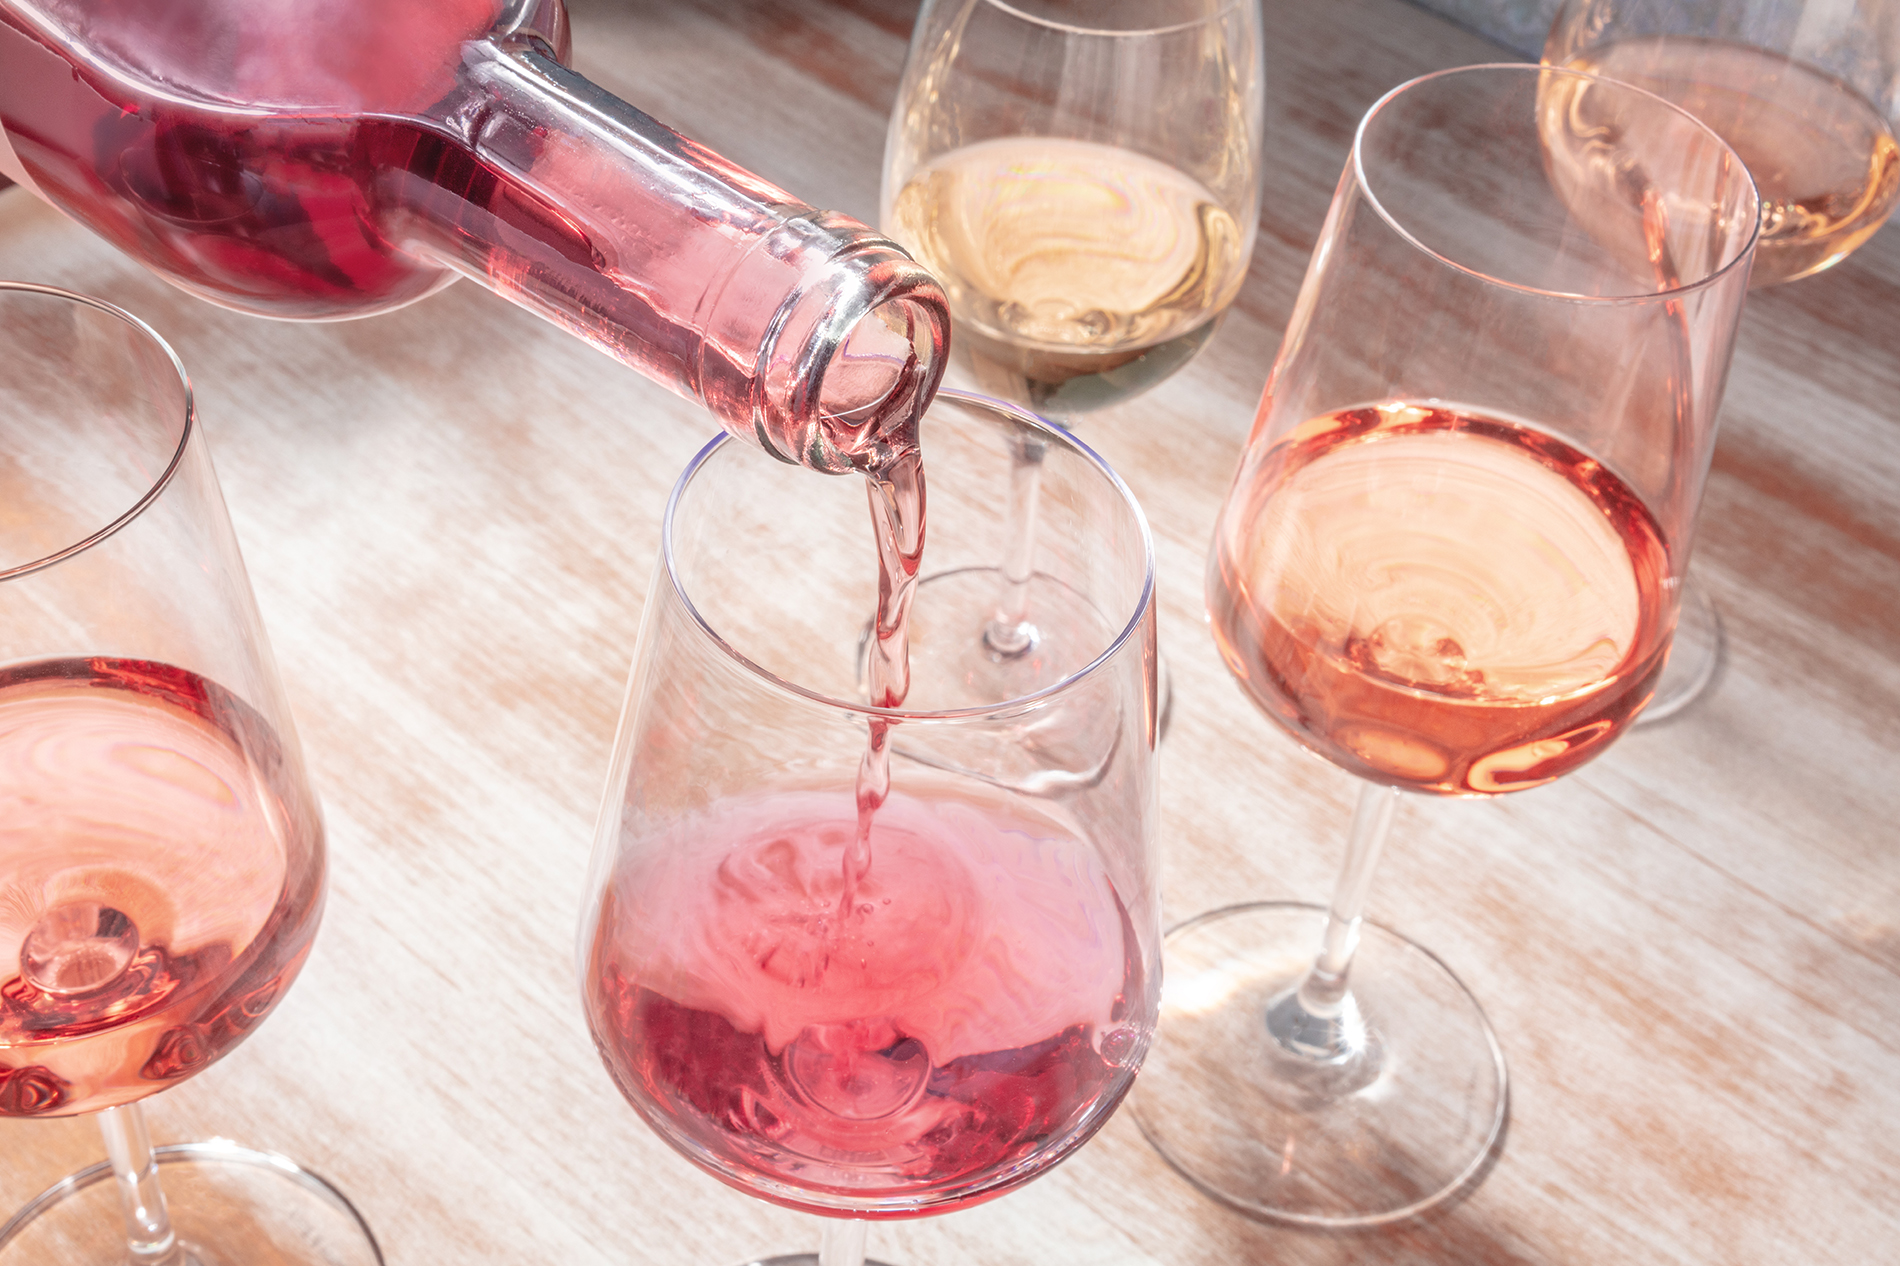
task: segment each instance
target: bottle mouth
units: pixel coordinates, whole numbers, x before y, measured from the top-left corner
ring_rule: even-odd
[[[915,297],[898,297],[879,303],[850,329],[825,368],[816,403],[817,427],[855,469],[875,465],[904,450],[915,447],[917,423],[941,379],[945,349],[928,305]]]
[[[831,236],[838,244],[821,274],[810,279],[781,309],[772,334],[760,351],[752,420],[760,444],[782,460],[827,473],[872,470],[917,445],[917,422],[935,394],[947,365],[951,321],[947,299],[938,282],[897,245],[856,221],[833,213],[820,213],[808,228]]]

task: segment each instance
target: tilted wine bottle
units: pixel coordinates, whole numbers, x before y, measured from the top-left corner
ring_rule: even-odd
[[[185,289],[230,308],[278,318],[325,320],[376,314],[429,295],[459,274],[469,276],[710,409],[724,426],[786,460],[832,473],[875,466],[901,445],[942,374],[950,318],[938,283],[890,240],[845,215],[817,210],[683,137],[566,68],[570,34],[559,0],[71,0],[0,0],[0,171]]]

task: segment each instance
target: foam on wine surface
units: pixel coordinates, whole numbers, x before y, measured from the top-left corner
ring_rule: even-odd
[[[0,1115],[72,1114],[128,1102],[199,1070],[240,1041],[274,1004],[301,964],[317,924],[323,877],[320,825],[297,780],[285,776],[278,741],[254,712],[212,683],[180,669],[136,661],[67,659],[0,669]]]
[[[1668,554],[1654,520],[1636,495],[1606,467],[1562,441],[1525,425],[1455,408],[1395,403],[1340,411],[1305,423],[1263,460],[1240,514],[1230,511],[1216,544],[1209,600],[1218,644],[1229,666],[1270,716],[1335,763],[1375,781],[1443,794],[1492,794],[1550,781],[1602,749],[1647,699],[1662,663],[1674,609],[1667,600]]]
[[[957,324],[955,352],[970,361],[984,387],[1026,397],[1034,407],[1064,414],[1116,404],[1177,370],[1211,334],[1214,317],[1231,302],[1245,273],[1244,238],[1232,216],[1204,186],[1172,166],[1116,146],[1047,137],[1016,137],[987,141],[953,151],[918,169],[897,194],[889,214],[890,228],[943,283]]]
[[[589,1012],[603,1055],[625,1094],[657,1130],[722,1179],[777,1202],[810,1208],[848,1199],[871,1213],[946,1207],[992,1196],[1059,1159],[1096,1129],[1125,1091],[1148,1035],[1130,1018],[1146,1014],[1142,960],[1118,896],[1090,846],[1071,826],[996,803],[896,790],[877,811],[876,865],[861,877],[853,907],[841,912],[842,858],[858,834],[856,806],[839,793],[788,792],[723,803],[626,853],[609,883],[587,972]]]
[[[1614,41],[1593,49],[1567,63],[1573,69],[1602,75],[1650,90],[1695,115],[1736,150],[1758,185],[1763,220],[1751,283],[1760,286],[1810,274],[1844,258],[1882,225],[1900,195],[1900,151],[1887,118],[1852,87],[1811,66],[1749,45],[1674,36]]]

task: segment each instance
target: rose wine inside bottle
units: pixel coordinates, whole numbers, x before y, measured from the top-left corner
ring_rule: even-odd
[[[1243,279],[1246,262],[1242,231],[1212,193],[1173,166],[1124,149],[1099,143],[1043,137],[1016,137],[982,142],[948,153],[914,173],[893,200],[885,226],[943,281],[956,325],[955,354],[968,360],[980,385],[1061,417],[1119,403],[1170,375],[1203,345]]]
[[[37,662],[0,669],[0,1117],[84,1113],[138,1099],[208,1065],[234,1046],[266,1015],[300,968],[318,923],[324,876],[321,823],[298,778],[288,776],[277,737],[252,710],[215,684],[182,669],[143,661],[86,659]]]
[[[858,838],[860,815],[848,795],[792,791],[714,805],[667,837],[625,854],[606,888],[587,972],[587,1006],[598,1045],[620,1088],[655,1129],[725,1182],[788,1206],[874,1217],[943,1210],[996,1196],[1074,1150],[1101,1125],[1128,1087],[1147,1040],[1143,963],[1119,897],[1083,835],[1054,817],[1025,816],[1017,803],[984,803],[963,787],[951,794],[894,790],[876,812],[876,865],[858,877],[852,905],[841,909],[842,858]]]
[[[1613,472],[1584,453],[1528,425],[1450,406],[1392,403],[1347,409],[1307,422],[1270,451],[1218,531],[1208,591],[1217,644],[1228,665],[1267,714],[1331,761],[1371,781],[1442,795],[1494,794],[1548,782],[1599,752],[1647,701],[1664,660],[1674,617],[1668,551],[1650,511]]]
[[[354,318],[404,305],[465,274],[711,410],[728,430],[796,463],[832,472],[864,469],[940,374],[947,317],[937,285],[889,241],[848,217],[816,210],[682,137],[569,70],[566,14],[559,0],[334,0],[320,5],[245,0],[0,0],[0,175],[8,175],[184,289],[237,310],[289,319]]]
[[[1569,61],[1569,68],[1609,77],[1647,89],[1695,115],[1738,153],[1759,186],[1763,218],[1751,284],[1768,285],[1817,272],[1847,256],[1883,224],[1900,194],[1900,150],[1886,117],[1854,88],[1816,68],[1758,48],[1716,40],[1672,37],[1613,41]]]

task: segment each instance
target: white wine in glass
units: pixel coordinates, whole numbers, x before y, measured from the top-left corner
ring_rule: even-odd
[[[1179,370],[1209,338],[1244,277],[1257,225],[1261,110],[1261,30],[1257,0],[928,0],[918,18],[886,148],[882,227],[946,284],[953,315],[953,358],[980,389],[1067,423],[1080,414],[1123,403]]]
[[[1070,426],[1082,415],[1129,401],[1181,369],[1212,336],[1244,279],[1258,221],[1262,103],[1262,42],[1259,0],[925,0],[915,26],[885,149],[881,226],[944,283],[952,316],[951,364],[977,389]],[[1025,618],[1038,582],[1032,565],[1039,499],[1040,442],[1027,442],[1017,456],[1008,491],[1011,523],[1000,591],[985,591],[965,576],[965,601],[989,609],[965,655],[971,676],[1010,676],[1007,693],[1028,693],[1046,684],[1036,663],[1064,630]],[[1163,716],[1169,696],[1163,669]]]
[[[1241,284],[1247,262],[1245,230],[1233,212],[1191,174],[1141,153],[1100,142],[1040,137],[1013,137],[984,141],[944,154],[912,173],[891,202],[888,227],[943,283],[952,303],[957,352],[977,382],[1049,415],[1065,417],[1120,403],[1171,375],[1204,345]]]

